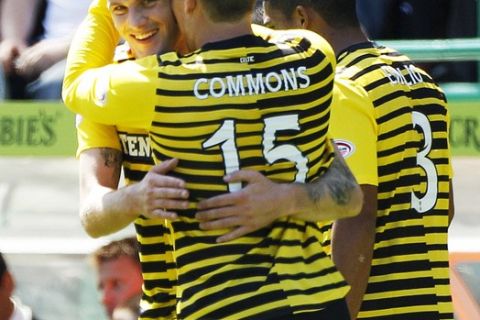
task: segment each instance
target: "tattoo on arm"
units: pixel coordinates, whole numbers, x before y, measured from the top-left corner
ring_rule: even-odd
[[[120,151],[114,149],[108,148],[101,148],[101,152],[104,162],[105,166],[109,167],[113,167],[121,165],[122,158],[121,153]]]
[[[331,182],[327,184],[333,199],[340,205],[346,205],[350,200],[350,191],[356,186],[354,177],[346,165],[346,163],[342,161],[336,161],[334,160],[332,164],[331,171]],[[337,153],[335,156],[336,157],[340,156]]]
[[[104,163],[105,166],[109,168],[113,168],[114,170],[114,175],[120,175],[121,168],[123,159],[122,158],[122,153],[118,150],[110,148],[101,148],[101,153]]]
[[[317,204],[323,198],[328,195],[339,205],[342,206],[347,205],[351,199],[351,190],[355,188],[356,184],[356,181],[343,159],[339,159],[340,155],[336,152],[335,158],[329,168],[321,177],[314,182],[307,184],[308,193],[311,199]]]

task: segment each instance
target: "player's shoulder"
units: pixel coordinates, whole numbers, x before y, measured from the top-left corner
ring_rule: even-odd
[[[352,80],[338,75],[336,75],[334,85],[334,94],[335,100],[340,101],[348,100],[350,104],[361,106],[361,109],[373,109],[373,104],[370,97],[368,93],[363,86]]]
[[[252,29],[255,35],[259,36],[270,42],[277,43],[285,43],[290,42],[301,43],[305,41],[307,42],[309,47],[318,50],[322,51],[329,59],[336,60],[334,52],[331,46],[323,37],[316,33],[312,31],[304,29],[275,30],[270,28],[254,24],[252,24]]]
[[[368,94],[366,90],[361,85],[350,79],[337,74],[335,77],[335,85],[339,90],[341,92],[345,95],[350,96],[350,95],[362,97],[366,99],[368,99]]]

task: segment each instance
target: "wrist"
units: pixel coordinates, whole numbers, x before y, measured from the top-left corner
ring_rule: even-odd
[[[300,184],[294,183],[284,183],[280,185],[280,199],[284,199],[281,204],[282,209],[280,215],[282,217],[299,215],[302,211],[304,206],[304,201],[306,200],[304,195],[305,191]]]
[[[137,195],[138,183],[133,183],[135,184],[128,185],[118,190],[122,190],[121,200],[122,206],[124,209],[124,214],[128,215],[134,221],[140,214],[141,208],[141,204],[139,199]]]

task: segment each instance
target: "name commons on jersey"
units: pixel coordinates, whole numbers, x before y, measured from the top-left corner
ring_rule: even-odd
[[[211,97],[216,98],[220,98],[226,95],[233,97],[249,95],[256,95],[268,93],[274,93],[280,91],[296,90],[305,88],[310,85],[310,77],[304,72],[308,69],[304,66],[296,68],[282,69],[277,71],[273,71],[268,73],[257,73],[241,74],[233,76],[206,78],[197,79],[194,85],[194,93],[197,98],[202,100]]]

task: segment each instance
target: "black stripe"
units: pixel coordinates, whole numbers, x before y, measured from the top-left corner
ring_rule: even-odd
[[[133,170],[128,168],[124,166],[123,169],[125,178],[132,181],[140,181],[143,179],[147,172],[138,170]]]

